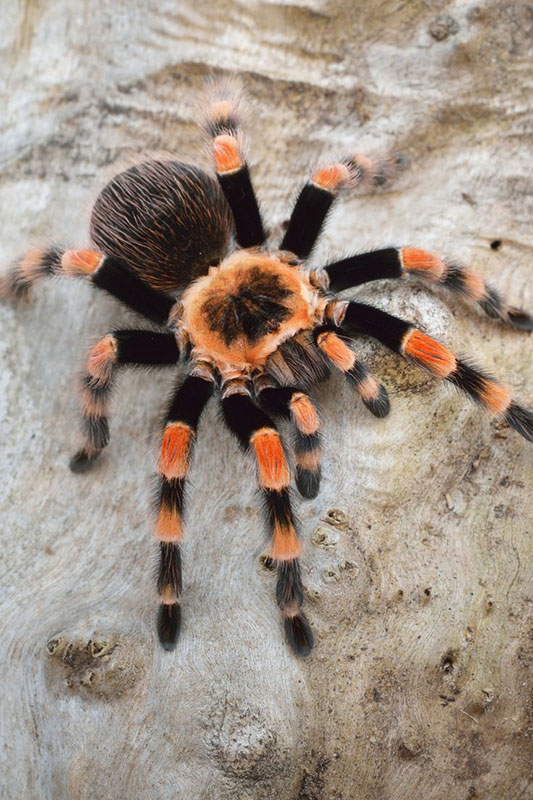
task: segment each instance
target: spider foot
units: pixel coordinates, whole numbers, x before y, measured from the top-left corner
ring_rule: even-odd
[[[314,637],[309,623],[304,613],[300,611],[295,616],[285,617],[285,632],[289,643],[296,654],[303,657],[309,655],[314,645]]]
[[[297,464],[295,479],[298,490],[302,496],[307,499],[312,499],[316,497],[319,491],[321,474],[320,468],[313,470],[302,467]]]
[[[533,443],[533,412],[512,401],[504,416],[506,422],[527,440]]]
[[[28,301],[30,300],[30,285],[24,282],[11,272],[4,275],[0,276],[0,300],[13,301],[23,300]]]
[[[514,328],[528,331],[533,330],[533,317],[526,312],[518,308],[512,307],[508,309],[508,323]]]
[[[11,300],[29,300],[30,291],[34,283],[47,276],[59,271],[61,267],[61,251],[55,247],[48,248],[35,248],[31,250],[22,258],[15,262],[7,272],[0,276],[0,299]]]
[[[170,651],[175,649],[179,635],[181,626],[181,607],[179,603],[163,604],[159,606],[157,621],[157,627],[158,637],[161,645],[165,650]]]
[[[70,470],[74,473],[79,474],[83,473],[91,469],[94,463],[98,457],[100,453],[90,454],[83,450],[79,450],[70,460],[69,465]]]
[[[377,418],[384,418],[390,413],[390,400],[387,391],[383,385],[379,384],[376,396],[362,396],[362,400],[367,409]]]

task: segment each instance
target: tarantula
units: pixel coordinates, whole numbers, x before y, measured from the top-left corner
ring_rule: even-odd
[[[361,302],[336,299],[335,292],[376,280],[415,277],[450,290],[495,319],[522,330],[533,329],[533,317],[509,305],[478,274],[414,247],[395,247],[354,255],[312,270],[306,263],[334,200],[342,188],[385,181],[390,171],[391,160],[379,163],[357,154],[318,169],[302,188],[278,250],[269,248],[242,147],[242,100],[231,86],[213,87],[203,122],[214,159],[217,181],[200,168],[168,157],[145,161],[118,174],[103,188],[92,209],[90,232],[93,249],[65,250],[52,246],[31,251],[4,276],[1,286],[3,297],[24,297],[39,278],[49,275],[83,276],[167,331],[111,330],[91,348],[81,383],[84,444],[69,463],[75,473],[88,469],[109,441],[108,406],[117,371],[124,365],[167,365],[185,361],[187,375],[176,387],[164,417],[158,474],[156,534],[159,544],[157,635],[164,649],[174,649],[181,625],[181,556],[186,482],[200,416],[211,395],[217,393],[226,425],[255,459],[270,540],[268,553],[277,570],[276,599],[283,615],[287,638],[297,654],[306,655],[313,646],[312,632],[304,613],[299,558],[302,547],[290,501],[291,472],[285,450],[273,417],[286,418],[292,425],[296,485],[305,499],[317,496],[320,478],[319,416],[307,392],[335,368],[341,371],[372,414],[383,418],[390,412],[387,391],[359,359],[349,340],[356,335],[369,335],[437,377],[449,381],[490,412],[500,416],[529,441],[533,441],[533,413],[519,405],[496,379],[456,355],[412,324]]]

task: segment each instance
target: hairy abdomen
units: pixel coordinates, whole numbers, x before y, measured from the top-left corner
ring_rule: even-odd
[[[153,287],[164,292],[175,292],[207,272],[209,266],[222,260],[226,253],[233,224],[230,210],[216,180],[199,168],[179,161],[169,159],[147,161],[121,172],[106,185],[98,197],[92,211],[90,232],[93,243],[107,254],[123,259],[135,273]]]

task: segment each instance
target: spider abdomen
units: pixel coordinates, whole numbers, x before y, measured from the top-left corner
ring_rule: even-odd
[[[198,167],[175,160],[153,159],[129,168],[115,176],[103,189],[92,209],[90,235],[95,245],[107,254],[121,259],[142,279],[154,288],[164,292],[174,292],[189,285],[194,279],[206,273],[210,265],[221,261],[226,253],[233,225],[230,209],[216,180]]]

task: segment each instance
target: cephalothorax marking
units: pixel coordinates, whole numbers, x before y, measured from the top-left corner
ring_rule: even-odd
[[[227,346],[243,335],[253,345],[266,334],[278,331],[280,323],[290,316],[290,309],[281,302],[291,294],[279,275],[264,272],[259,266],[251,268],[236,291],[221,297],[216,288],[204,303],[201,310],[209,320],[210,329],[220,334]]]

